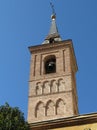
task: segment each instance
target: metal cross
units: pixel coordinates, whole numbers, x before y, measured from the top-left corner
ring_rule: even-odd
[[[50,4],[52,9],[52,13],[55,15],[56,15],[55,11],[54,6],[51,1]]]

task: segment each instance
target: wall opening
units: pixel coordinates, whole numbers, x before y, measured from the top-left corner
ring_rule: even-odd
[[[49,55],[51,56],[47,56],[45,59],[44,65],[45,69],[45,74],[54,73],[56,72],[56,57],[53,55]]]

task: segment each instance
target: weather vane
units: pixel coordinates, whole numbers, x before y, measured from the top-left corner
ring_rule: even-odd
[[[52,9],[52,13],[55,15],[56,15],[55,11],[54,6],[51,1],[50,4]]]

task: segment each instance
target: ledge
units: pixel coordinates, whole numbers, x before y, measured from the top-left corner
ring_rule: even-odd
[[[42,130],[45,129],[43,130],[50,129],[58,128],[67,127],[74,126],[78,125],[76,126],[81,125],[88,124],[97,123],[97,113],[89,113],[91,114],[87,114],[75,116],[66,118],[62,118],[53,120],[44,121],[35,123],[31,123],[29,124],[31,129],[38,130]]]
[[[72,40],[70,39],[66,40],[60,41],[59,42],[53,43],[49,44],[51,43],[45,44],[44,44],[33,46],[28,47],[28,48],[30,52],[30,53],[38,51],[45,49],[47,49],[55,47],[59,47],[60,45],[63,46],[69,44],[67,43],[71,44],[70,43],[72,44]],[[63,45],[63,43],[64,43],[64,44]]]

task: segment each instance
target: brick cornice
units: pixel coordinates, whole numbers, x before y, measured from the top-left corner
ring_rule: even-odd
[[[37,130],[41,130],[46,129],[44,130],[49,129],[58,128],[67,127],[74,126],[78,125],[76,126],[81,125],[88,124],[97,123],[97,113],[92,113],[88,114],[80,115],[72,117],[64,118],[53,120],[43,121],[45,122],[41,121],[43,122],[33,123],[29,124],[31,129],[32,130],[32,129]]]
[[[72,41],[73,40],[69,39],[67,40],[66,40],[54,43],[48,44],[44,44],[33,46],[28,47],[30,52],[30,53],[34,53],[39,51],[48,50],[52,48],[62,47],[67,45],[71,45],[72,47]]]

